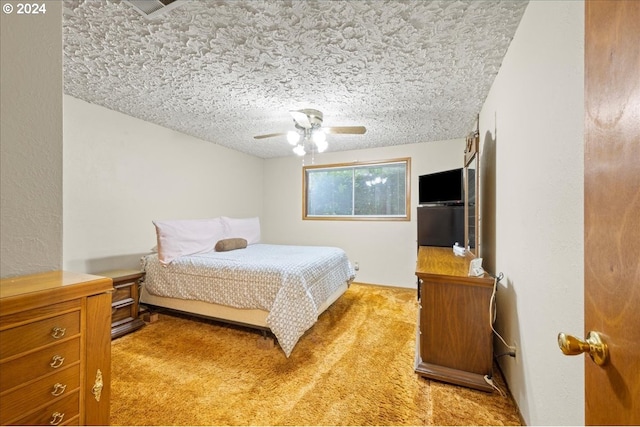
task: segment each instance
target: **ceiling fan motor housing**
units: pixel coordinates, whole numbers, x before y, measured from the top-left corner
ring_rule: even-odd
[[[322,127],[323,118],[323,114],[321,111],[313,109],[304,109],[296,111],[291,111],[294,121],[296,128],[304,130],[305,129],[316,129]]]

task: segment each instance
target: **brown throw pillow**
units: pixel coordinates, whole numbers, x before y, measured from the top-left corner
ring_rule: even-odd
[[[229,238],[227,239],[223,239],[217,242],[215,246],[215,250],[219,252],[245,248],[247,247],[247,240],[242,238]]]

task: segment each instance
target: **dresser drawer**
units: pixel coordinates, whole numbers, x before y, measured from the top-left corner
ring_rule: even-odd
[[[131,299],[120,302],[122,303],[116,306],[112,305],[112,325],[115,325],[124,320],[131,321],[134,317],[134,309],[136,308],[132,299]]]
[[[60,399],[50,404],[40,408],[21,418],[14,421],[6,420],[11,425],[63,425],[70,421],[74,423],[73,419],[79,415],[79,391],[76,390],[66,397]],[[74,424],[78,424],[77,419]]]
[[[12,360],[0,364],[0,378],[2,378],[0,385],[0,393],[44,375],[54,372],[59,369],[73,364],[80,361],[80,341],[79,337],[25,355],[22,357]]]
[[[46,376],[35,382],[16,389],[2,396],[0,400],[0,414],[3,420],[11,420],[19,417],[36,407],[44,405],[63,396],[66,396],[79,389],[80,369],[78,363],[54,374]]]
[[[114,303],[128,298],[133,298],[133,294],[132,289],[133,286],[137,286],[137,282],[133,281],[132,282],[123,284],[119,284],[114,286],[115,291],[112,295],[112,300]]]
[[[27,351],[46,345],[53,343],[63,338],[67,338],[79,334],[80,330],[80,311],[74,311],[69,313],[64,314],[5,330],[0,332],[0,342],[3,344],[0,347],[0,360]]]

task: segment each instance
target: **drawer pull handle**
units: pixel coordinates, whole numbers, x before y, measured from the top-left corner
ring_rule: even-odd
[[[64,362],[64,357],[57,355],[56,355],[52,358],[52,362],[50,364],[51,367],[55,369],[55,368],[59,368]]]
[[[59,339],[63,337],[64,336],[66,332],[66,328],[56,327],[55,326],[52,330],[51,336],[55,339]]]
[[[92,395],[93,393],[95,399],[99,402],[101,397],[101,392],[103,388],[104,385],[103,380],[102,373],[100,369],[98,369],[96,374],[96,378],[92,389]]]
[[[61,424],[63,420],[65,415],[64,413],[55,412],[52,414],[52,418],[49,423],[50,425],[54,425],[55,426]]]
[[[58,396],[62,395],[65,391],[67,386],[66,385],[66,384],[57,383],[53,386],[53,390],[51,393],[52,395],[57,397]]]

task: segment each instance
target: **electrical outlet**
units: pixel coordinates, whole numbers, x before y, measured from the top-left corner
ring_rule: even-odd
[[[512,347],[512,352],[513,350],[514,355],[513,357],[517,359],[518,351],[518,342],[514,340]]]
[[[359,271],[359,264],[360,263],[356,262],[354,264],[354,269],[355,271]]]

